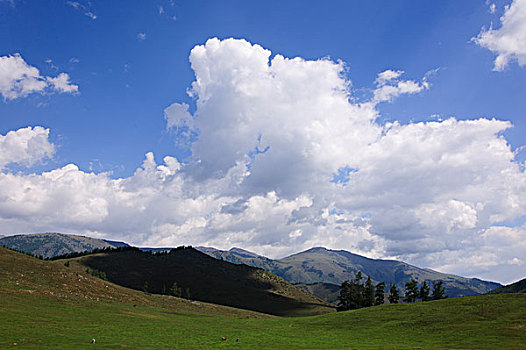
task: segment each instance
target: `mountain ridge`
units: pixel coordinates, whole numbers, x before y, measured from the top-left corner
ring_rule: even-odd
[[[241,263],[265,269],[277,275],[294,284],[308,284],[324,283],[340,285],[344,280],[352,279],[359,270],[365,277],[370,276],[374,283],[383,282],[395,284],[402,294],[405,288],[405,283],[414,278],[421,284],[425,281],[429,284],[437,280],[443,280],[446,292],[451,297],[483,294],[501,286],[501,284],[476,278],[469,278],[443,273],[427,268],[422,268],[403,262],[395,260],[374,259],[366,257],[343,250],[333,250],[322,247],[315,247],[299,252],[283,258],[274,260],[265,257],[253,258],[245,258],[230,251],[214,250],[207,249],[206,253],[217,258],[236,263]]]
[[[219,260],[227,261],[236,264],[242,264],[263,269],[280,277],[293,284],[301,284],[310,285],[318,283],[324,283],[340,285],[345,280],[352,279],[359,270],[365,277],[370,276],[374,283],[381,282],[394,283],[402,294],[405,288],[405,283],[414,278],[420,283],[427,281],[429,285],[436,280],[443,280],[447,293],[450,297],[484,294],[503,285],[495,282],[487,281],[476,278],[469,278],[443,273],[427,268],[422,268],[399,261],[368,258],[345,250],[333,250],[322,247],[315,247],[278,259],[271,259],[238,247],[233,247],[229,250],[222,250],[211,247],[194,247],[198,250]],[[0,245],[45,257],[112,246],[130,246],[126,243],[82,236],[54,233],[8,236],[0,239]],[[140,250],[155,252],[168,251],[172,248],[144,248]],[[48,241],[44,244],[37,239],[48,235]],[[67,240],[74,240],[69,245]]]
[[[514,293],[526,293],[526,278],[523,279],[515,282],[508,285],[503,286],[493,290],[488,293],[489,294],[493,294]]]

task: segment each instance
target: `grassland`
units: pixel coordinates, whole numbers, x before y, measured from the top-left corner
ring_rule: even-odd
[[[0,325],[0,348],[45,349],[202,349],[228,348],[255,349],[526,349],[526,294],[508,294],[467,297],[415,304],[389,305],[347,312],[308,317],[285,318],[269,316],[252,312],[171,297],[152,295],[124,288],[88,275],[82,275],[71,266],[66,268],[61,261],[48,263],[0,248],[0,298],[1,302]],[[96,344],[89,344],[92,338],[96,338]]]

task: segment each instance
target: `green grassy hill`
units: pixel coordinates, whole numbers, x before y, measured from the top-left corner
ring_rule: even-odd
[[[501,287],[491,291],[487,294],[491,294],[512,293],[526,293],[526,278],[511,284]]]
[[[88,268],[104,272],[108,280],[123,286],[153,293],[167,293],[175,281],[182,290],[184,296],[188,287],[192,299],[262,312],[269,314],[287,316],[312,315],[336,311],[334,307],[306,292],[293,286],[281,278],[261,269],[257,269],[246,265],[239,265],[215,259],[192,248],[173,249],[169,254],[155,255],[137,250],[131,250],[90,255],[74,259]]]
[[[29,234],[9,236],[0,238],[0,245],[8,248],[30,253],[36,256],[41,256],[45,258],[76,252],[90,251],[96,249],[100,249],[110,247],[117,247],[128,246],[126,243],[93,238],[89,237],[56,233],[38,233],[36,234]]]
[[[526,349],[526,294],[508,294],[475,296],[412,304],[390,305],[310,317],[288,318],[272,317],[252,312],[171,297],[147,294],[112,284],[77,270],[81,266],[72,261],[69,268],[64,266],[64,261],[43,261],[0,248],[0,298],[2,302],[0,316],[0,348],[35,349],[223,349],[476,349]],[[92,338],[97,339],[95,344],[90,343]]]
[[[228,251],[222,251],[210,248],[199,248],[211,256],[235,263],[241,263],[265,269],[277,275],[294,284],[298,283],[311,284],[320,282],[340,285],[343,281],[352,279],[357,271],[361,271],[366,277],[370,276],[374,283],[382,281],[388,285],[393,282],[401,292],[405,289],[405,283],[414,278],[420,283],[427,281],[429,285],[436,280],[442,280],[446,289],[446,294],[451,297],[484,294],[493,289],[500,287],[499,283],[489,282],[474,278],[468,278],[442,273],[429,269],[420,268],[403,262],[391,260],[371,259],[342,250],[334,250],[318,247],[277,260],[273,260],[244,251],[240,254],[235,248]],[[325,294],[323,293],[316,296],[323,298]]]

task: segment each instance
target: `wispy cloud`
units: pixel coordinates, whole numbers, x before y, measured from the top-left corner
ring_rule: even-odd
[[[82,2],[78,1],[67,1],[67,4],[81,12],[85,15],[93,20],[97,19],[97,15],[92,11],[91,6],[92,6],[90,1],[89,1],[84,4]]]
[[[0,3],[6,3],[10,5],[11,7],[15,7],[15,0],[0,0]]]
[[[137,38],[139,41],[143,41],[146,40],[146,33],[139,33],[137,34]]]
[[[175,2],[173,1],[164,1],[163,4],[165,5],[159,5],[158,8],[158,14],[163,17],[168,18],[172,20],[177,20],[177,17],[174,10],[175,6]]]

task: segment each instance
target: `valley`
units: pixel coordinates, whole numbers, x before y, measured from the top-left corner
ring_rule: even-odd
[[[45,348],[62,349],[107,348],[152,349],[181,348],[187,349],[218,348],[265,349],[405,349],[409,348],[430,349],[526,349],[526,336],[524,316],[526,312],[526,294],[509,294],[474,296],[411,304],[387,305],[358,310],[306,317],[277,317],[249,311],[168,296],[157,295],[126,288],[92,276],[71,263],[68,268],[63,260],[44,261],[0,247],[0,293],[3,311],[0,315],[0,348],[40,349]]]

